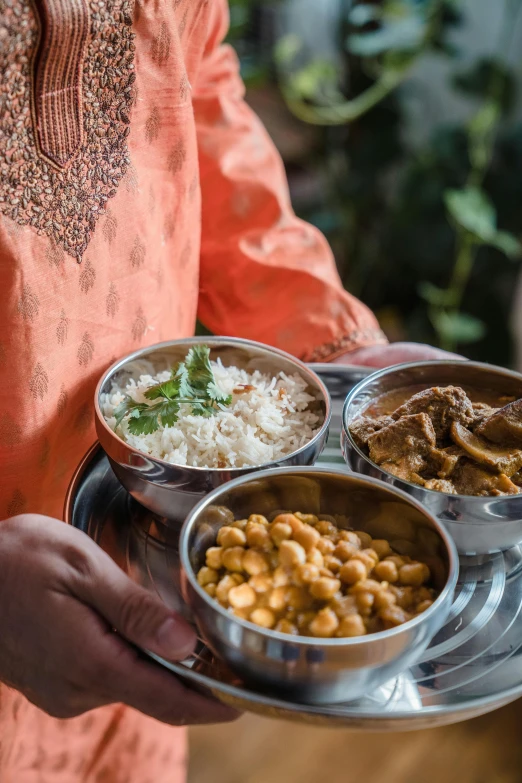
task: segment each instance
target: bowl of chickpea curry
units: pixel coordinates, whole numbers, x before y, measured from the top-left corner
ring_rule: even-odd
[[[425,362],[391,368],[374,374],[355,387],[347,399],[343,414],[343,449],[347,463],[357,472],[384,480],[412,494],[445,523],[462,555],[488,554],[507,549],[522,541],[522,376],[504,369],[473,362]]]
[[[246,683],[305,703],[333,703],[361,698],[414,663],[443,624],[450,608],[457,577],[458,561],[454,545],[442,526],[419,504],[400,491],[368,478],[329,468],[278,468],[233,481],[213,492],[195,508],[183,526],[180,542],[183,593],[207,645]]]

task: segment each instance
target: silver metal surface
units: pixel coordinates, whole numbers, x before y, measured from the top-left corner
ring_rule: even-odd
[[[272,469],[238,479],[214,491],[191,512],[182,529],[179,545],[183,597],[192,610],[201,634],[213,652],[222,659],[246,682],[261,690],[303,703],[328,704],[355,699],[375,690],[418,660],[435,634],[444,624],[451,606],[458,573],[458,556],[453,542],[439,522],[407,494],[376,481],[333,468],[316,467]],[[222,509],[230,510],[236,519],[246,518],[254,512],[269,516],[278,510],[287,509],[323,516],[347,515],[358,530],[369,532],[377,539],[397,539],[397,519],[384,519],[375,528],[374,519],[386,517],[386,503],[401,504],[401,537],[413,547],[412,557],[436,557],[444,570],[438,587],[440,594],[429,609],[408,622],[393,629],[356,638],[324,639],[296,637],[266,629],[232,615],[208,595],[197,582],[196,574],[205,563],[206,549],[215,545],[218,529],[226,523]]]
[[[355,420],[371,401],[383,393],[406,386],[424,387],[454,385],[496,391],[506,395],[522,396],[522,376],[515,372],[485,364],[458,361],[454,362],[421,362],[382,370],[361,381],[351,392],[346,401],[343,412],[342,448],[348,465],[357,473],[382,480],[405,491],[418,500],[443,523],[455,542],[459,553],[469,555],[490,554],[511,548],[522,541],[522,495],[495,497],[478,497],[448,494],[429,490],[391,475],[375,464],[354,442],[349,431],[350,424]]]
[[[466,720],[502,707],[522,695],[522,548],[518,547],[487,557],[461,558],[460,575],[448,620],[416,665],[358,701],[332,706],[306,706],[259,692],[246,686],[201,644],[195,655],[181,663],[160,662],[193,687],[211,693],[225,703],[268,717],[289,719],[308,724],[374,731],[399,731],[428,728]],[[154,591],[171,607],[183,611],[184,606],[179,591],[177,535],[156,517],[133,501],[118,482],[102,450],[96,446],[86,457],[72,482],[65,507],[65,519],[89,535],[137,582]],[[319,464],[344,465],[340,448],[341,412],[346,393],[368,373],[363,369],[326,365],[315,367],[330,389],[333,413],[329,439]]]
[[[197,337],[163,343],[137,351],[114,364],[101,378],[95,393],[95,419],[97,435],[115,473],[123,485],[138,502],[179,528],[189,512],[208,492],[230,480],[267,467],[314,464],[322,451],[327,438],[331,412],[328,390],[318,376],[305,365],[286,353],[251,341],[219,337]],[[137,450],[118,437],[106,423],[100,407],[100,395],[110,392],[114,382],[124,386],[128,379],[149,371],[152,364],[156,372],[171,368],[176,363],[183,360],[191,346],[202,343],[210,347],[212,360],[220,358],[225,365],[233,365],[251,371],[256,370],[273,374],[282,371],[289,374],[297,372],[308,381],[310,393],[316,397],[318,410],[324,417],[323,424],[313,439],[299,450],[278,461],[255,467],[222,470],[173,465]]]

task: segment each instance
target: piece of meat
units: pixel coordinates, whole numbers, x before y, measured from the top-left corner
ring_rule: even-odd
[[[489,440],[495,443],[499,443],[503,446],[515,446],[522,447],[522,399],[518,399],[502,408],[501,408],[483,421],[475,430],[476,434]]]
[[[472,405],[474,413],[474,418],[472,426],[474,428],[483,422],[487,418],[497,412],[500,408],[494,408],[485,403],[473,403]]]
[[[457,494],[454,484],[451,481],[439,479],[431,479],[425,482],[424,487],[431,490],[441,492],[448,494]]]
[[[447,438],[452,421],[457,421],[465,425],[473,423],[474,415],[472,404],[464,391],[460,387],[448,386],[446,387],[434,387],[413,395],[410,399],[396,410],[392,415],[395,420],[399,419],[403,416],[424,413],[429,416],[433,424],[437,440]]]
[[[365,447],[367,445],[369,437],[394,421],[390,416],[385,416],[378,418],[374,418],[363,416],[359,416],[350,426],[350,432],[356,444],[361,448]]]
[[[384,470],[400,479],[424,486],[425,480],[421,477],[420,472],[424,470],[426,466],[423,456],[413,454],[404,456],[393,462],[384,462],[379,466]]]
[[[495,496],[519,494],[522,490],[518,487],[504,474],[494,474],[473,462],[462,460],[453,478],[453,483],[455,487],[457,494],[463,495],[480,496]]]
[[[480,464],[484,465],[498,473],[511,476],[518,472],[522,466],[522,450],[511,448],[506,448],[490,443],[467,429],[457,422],[453,422],[451,428],[451,436],[455,443],[463,449],[467,455]]]
[[[459,460],[465,453],[459,446],[451,446],[444,449],[440,449],[436,448],[432,449],[427,457],[427,468],[430,473],[435,472],[440,479],[446,479],[450,477],[454,471],[457,465]]]
[[[419,413],[414,415],[406,415],[370,436],[368,440],[369,456],[375,463],[380,464],[384,462],[396,462],[404,455],[426,455],[435,444],[436,440],[432,423],[428,415],[424,413]]]

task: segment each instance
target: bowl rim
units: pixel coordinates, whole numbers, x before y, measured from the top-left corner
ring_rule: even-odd
[[[179,539],[179,552],[181,571],[201,599],[221,616],[238,624],[247,630],[256,632],[270,639],[292,644],[298,644],[313,647],[321,646],[336,647],[354,646],[381,641],[400,634],[424,622],[438,611],[449,595],[454,593],[459,573],[459,557],[453,540],[439,520],[418,501],[402,490],[372,477],[363,476],[344,469],[314,466],[288,467],[265,470],[233,480],[212,491],[191,510],[182,527]],[[199,584],[190,563],[189,542],[190,530],[197,516],[225,492],[253,481],[257,481],[279,475],[305,475],[314,473],[327,474],[354,480],[389,492],[419,511],[432,522],[445,546],[448,557],[448,574],[444,587],[431,606],[423,613],[394,628],[358,637],[329,638],[302,636],[294,636],[262,627],[233,615],[207,594]]]
[[[247,339],[222,336],[214,336],[202,337],[196,336],[157,343],[128,354],[115,362],[105,371],[97,383],[94,395],[94,405],[96,424],[104,428],[107,435],[115,440],[129,451],[168,468],[216,474],[223,473],[241,476],[245,473],[278,466],[280,462],[298,455],[320,440],[329,428],[332,414],[332,407],[330,395],[326,385],[316,372],[299,359],[280,349]],[[100,396],[103,385],[119,370],[129,363],[145,356],[150,353],[178,345],[187,345],[208,344],[212,350],[212,344],[229,344],[244,349],[250,346],[261,349],[292,362],[295,366],[297,372],[303,375],[309,382],[313,380],[322,396],[325,407],[324,419],[316,433],[311,439],[298,449],[285,455],[278,460],[249,466],[220,468],[183,465],[166,461],[133,447],[111,429],[106,421],[100,406]]]
[[[519,381],[522,386],[522,374],[512,370],[495,365],[479,362],[456,360],[433,360],[431,361],[413,362],[396,365],[378,370],[356,384],[346,397],[342,412],[342,430],[350,445],[369,465],[402,485],[430,494],[430,496],[441,497],[454,500],[464,500],[478,505],[497,500],[507,502],[522,498],[522,493],[515,495],[505,495],[500,497],[490,496],[480,496],[457,494],[452,494],[430,489],[398,477],[384,470],[370,459],[354,441],[347,423],[348,411],[356,396],[373,380],[377,380],[388,375],[393,375],[394,371],[426,367],[445,366],[465,366],[480,370],[492,371]],[[491,521],[482,524],[492,525]]]

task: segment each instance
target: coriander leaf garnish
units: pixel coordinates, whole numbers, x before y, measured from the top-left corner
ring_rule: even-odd
[[[128,416],[129,432],[135,435],[151,434],[159,428],[160,422],[164,426],[172,426],[178,421],[181,404],[191,405],[191,413],[196,416],[209,417],[217,411],[219,406],[229,405],[232,401],[232,395],[225,395],[216,382],[210,362],[210,349],[203,345],[190,348],[185,360],[172,369],[171,376],[168,380],[150,387],[144,394],[145,398],[152,403],[140,403],[127,396],[114,411],[117,427]]]

